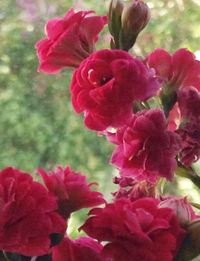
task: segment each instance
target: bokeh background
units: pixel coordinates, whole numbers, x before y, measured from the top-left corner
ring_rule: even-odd
[[[55,76],[45,75],[37,72],[38,63],[34,47],[35,43],[44,36],[44,26],[47,20],[54,17],[63,16],[71,6],[79,10],[95,10],[98,15],[106,15],[109,4],[109,0],[55,0],[1,0],[0,5],[0,122],[0,168],[11,165],[34,174],[37,167],[52,169],[58,164],[69,165],[75,170],[86,174],[90,181],[95,180],[99,181],[99,190],[109,196],[111,190],[115,190],[112,184],[112,177],[116,171],[108,163],[113,147],[107,143],[104,137],[97,137],[95,133],[85,129],[82,120],[82,116],[75,115],[70,102],[69,84],[72,71],[67,70]],[[148,0],[147,2],[152,12],[152,19],[148,26],[139,37],[137,42],[132,53],[143,56],[158,47],[164,48],[170,52],[182,47],[188,48],[200,58],[200,0]],[[200,203],[200,193],[189,181],[182,179],[177,183],[175,178],[174,185],[169,187],[172,192],[189,196],[194,201]],[[101,35],[97,48],[104,48],[109,47],[109,36],[107,27]],[[74,217],[70,232],[76,236],[75,228],[85,214],[84,210]]]

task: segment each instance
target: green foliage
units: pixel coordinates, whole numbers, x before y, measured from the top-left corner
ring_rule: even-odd
[[[37,27],[41,25],[41,21],[38,21],[34,24],[24,24],[19,15],[10,20],[5,16],[3,23],[3,29],[1,33],[1,41],[3,42],[1,50],[1,84],[0,107],[2,112],[0,122],[1,147],[0,162],[1,167],[8,165],[13,165],[28,171],[32,171],[38,166],[47,168],[51,168],[58,164],[70,164],[73,168],[90,173],[91,175],[95,172],[108,172],[108,167],[101,168],[107,163],[111,150],[107,142],[102,138],[97,138],[95,133],[90,132],[85,129],[82,122],[82,118],[74,114],[70,101],[69,87],[70,79],[70,71],[56,76],[48,76],[37,73],[37,60],[34,47],[35,43],[40,37],[43,26],[40,32]],[[7,11],[9,14],[9,5]]]

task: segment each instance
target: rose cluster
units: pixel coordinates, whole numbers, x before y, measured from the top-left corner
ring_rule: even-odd
[[[12,167],[0,170],[0,248],[8,259],[13,256],[29,258],[39,256],[39,260],[66,261],[166,261],[181,260],[185,249],[188,256],[184,261],[190,260],[199,254],[199,243],[200,219],[194,211],[187,197],[163,194],[160,185],[165,181],[171,182],[176,174],[181,174],[190,179],[200,187],[200,180],[192,165],[200,159],[200,63],[188,49],[180,49],[171,55],[165,50],[158,48],[145,57],[138,57],[127,52],[134,45],[138,35],[148,23],[150,16],[150,10],[142,0],[134,0],[128,3],[120,0],[111,0],[108,17],[95,16],[93,11],[75,11],[71,8],[64,17],[48,21],[46,27],[46,38],[39,41],[36,46],[39,63],[38,70],[48,74],[59,73],[65,66],[74,68],[70,89],[72,106],[77,114],[83,113],[85,126],[99,135],[104,135],[115,147],[109,162],[119,170],[119,175],[112,180],[117,187],[112,200],[107,202],[101,193],[92,189],[93,183],[87,183],[86,177],[68,167],[57,167],[54,171],[49,173],[42,169],[38,169],[42,183],[33,180],[30,175]],[[83,208],[91,208],[84,224],[78,229],[86,234],[76,239],[71,239],[66,230],[72,213]],[[111,36],[111,49],[95,50],[95,44],[103,27],[108,23]]]

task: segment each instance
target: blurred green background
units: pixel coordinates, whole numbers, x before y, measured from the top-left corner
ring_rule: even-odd
[[[74,114],[70,101],[69,87],[71,71],[67,70],[55,76],[48,76],[37,72],[38,63],[34,47],[35,43],[44,36],[44,25],[48,19],[58,16],[63,16],[68,9],[73,5],[76,9],[95,10],[98,15],[105,15],[109,4],[108,0],[73,1],[69,0],[2,0],[0,4],[0,107],[1,114],[0,119],[0,167],[2,168],[8,165],[12,165],[26,171],[33,173],[37,167],[52,169],[58,164],[69,165],[75,170],[85,173],[90,180],[96,180],[100,183],[99,190],[109,195],[112,177],[114,170],[108,163],[113,147],[105,141],[105,137],[97,137],[95,133],[85,129],[83,124],[82,117]],[[200,0],[148,0],[147,2],[152,11],[152,19],[150,23],[140,36],[132,52],[142,56],[158,47],[164,48],[171,52],[181,47],[186,47],[200,56]],[[193,199],[199,200],[199,193],[189,181],[181,180],[178,187],[179,192],[189,190]],[[106,27],[97,48],[109,47],[109,36]]]

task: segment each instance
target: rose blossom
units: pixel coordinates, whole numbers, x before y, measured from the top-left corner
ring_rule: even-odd
[[[63,18],[50,19],[46,25],[46,30],[47,38],[40,40],[36,45],[37,53],[40,63],[39,70],[48,74],[56,73],[65,67],[77,67],[83,59],[84,60],[91,53],[94,51],[94,45],[98,39],[98,33],[102,30],[104,26],[107,22],[107,18],[104,16],[90,16],[94,11],[82,11],[76,12],[72,9],[70,9]]]
[[[56,213],[57,207],[55,198],[49,195],[47,190],[39,183],[34,181],[30,175],[14,168],[9,167],[0,171],[0,200],[1,204],[0,213],[0,249],[9,252],[15,252],[27,256],[41,256],[46,254],[49,252],[51,244],[51,237],[54,234],[65,234],[66,222]]]
[[[108,134],[108,139],[117,145],[117,146],[113,153],[111,162],[119,168],[122,176],[128,176],[135,177],[137,181],[146,180],[154,183],[159,176],[164,177],[171,181],[176,166],[176,162],[175,158],[180,148],[180,141],[179,136],[175,133],[167,130],[167,123],[163,112],[159,109],[152,109],[148,111],[143,111],[132,116],[132,119],[129,124],[117,130],[116,134]]]
[[[61,243],[53,248],[52,255],[52,261],[99,261],[103,261],[100,256],[100,253],[102,249],[102,246],[96,241],[88,237],[81,237],[76,240],[73,241],[66,237],[65,237]]]
[[[197,217],[186,197],[181,198],[179,197],[172,196],[170,197],[165,198],[160,202],[159,207],[160,208],[169,208],[173,210],[175,215],[178,217],[179,222],[182,226],[186,225],[191,221]]]
[[[148,66],[155,69],[158,76],[160,76],[167,85],[174,89],[182,88],[183,87],[192,86],[199,90],[200,90],[200,80],[199,82],[200,74],[200,61],[196,60],[196,59],[193,53],[186,49],[178,49],[172,56],[166,51],[164,49],[158,48],[150,54],[148,56],[146,59]]]
[[[139,59],[133,57],[125,51],[117,50],[102,50],[94,53],[81,63],[80,67],[74,73],[71,85],[72,101],[73,106],[77,113],[85,112],[85,123],[88,128],[99,131],[105,130],[108,127],[118,127],[128,122],[132,114],[133,101],[143,101],[155,95],[160,85],[152,70],[147,68]]]
[[[172,261],[176,254],[185,235],[185,231],[180,226],[177,218],[171,209],[167,208],[158,208],[159,200],[152,198],[143,198],[132,202],[128,199],[117,199],[114,203],[108,204],[103,208],[96,208],[91,210],[89,218],[81,228],[83,230],[91,237],[96,239],[100,242],[104,242],[104,246],[102,251],[102,255],[105,261],[142,261],[158,261],[162,260],[167,261]]]
[[[87,184],[86,177],[82,175],[71,170],[70,167],[63,168],[58,166],[55,171],[48,174],[44,170],[40,169],[38,170],[42,177],[44,182],[50,193],[56,197],[58,202],[59,209],[58,210],[61,215],[65,218],[68,218],[72,212],[76,211],[82,208],[87,208],[96,206],[106,202],[103,198],[101,193],[91,190],[91,186],[96,183]]]

